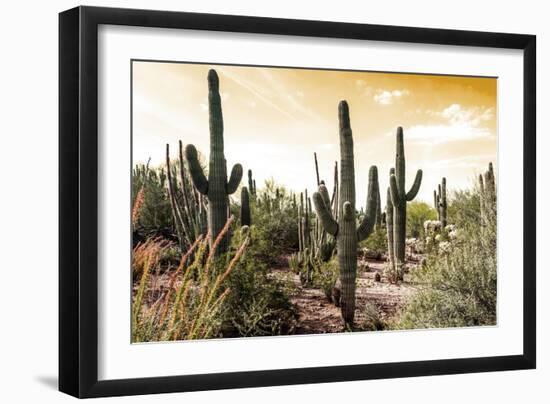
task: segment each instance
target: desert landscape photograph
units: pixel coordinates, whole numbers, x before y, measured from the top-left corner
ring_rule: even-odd
[[[497,78],[254,66],[137,60],[132,61],[132,269],[132,343],[227,338],[497,326]]]

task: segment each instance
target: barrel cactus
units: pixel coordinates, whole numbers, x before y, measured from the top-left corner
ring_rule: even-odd
[[[229,180],[227,178],[226,160],[224,154],[223,121],[221,100],[219,90],[219,79],[215,70],[209,70],[208,77],[209,123],[210,131],[210,148],[208,178],[207,179],[198,158],[198,154],[194,145],[186,145],[185,154],[194,186],[199,192],[207,197],[208,203],[208,227],[211,245],[224,226],[228,219],[229,206],[229,195],[236,191],[240,183],[244,171],[239,163],[233,166]],[[228,246],[227,235],[220,243],[215,254],[220,254],[226,251]]]
[[[340,272],[341,292],[341,308],[342,316],[347,326],[353,326],[355,310],[355,298],[357,263],[357,247],[359,242],[367,238],[373,232],[377,207],[376,193],[377,179],[377,170],[375,166],[371,167],[369,174],[368,197],[366,214],[358,227],[356,221],[355,198],[355,181],[354,158],[352,130],[350,125],[349,108],[346,101],[340,101],[339,106],[340,165],[340,173],[338,217],[336,221],[330,208],[330,202],[326,188],[322,185],[319,190],[312,195],[317,214],[325,231],[335,237],[337,242],[337,255]]]
[[[394,267],[393,269],[399,280],[403,280],[403,275],[405,268],[405,251],[406,229],[406,224],[407,202],[412,201],[416,196],[420,188],[422,177],[422,170],[418,170],[413,185],[410,190],[406,193],[405,184],[405,157],[404,152],[403,129],[398,126],[396,137],[396,152],[395,171],[390,173],[390,192],[393,209],[393,227],[394,249]]]
[[[447,225],[447,202],[446,183],[446,179],[447,178],[443,177],[441,182],[438,186],[438,190],[436,192],[434,189],[434,206],[438,214],[438,219],[441,223],[444,229]]]

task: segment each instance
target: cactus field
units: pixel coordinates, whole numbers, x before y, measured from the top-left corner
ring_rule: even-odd
[[[131,217],[132,231],[132,342],[386,331],[496,325],[498,172],[496,138],[496,80],[491,78],[453,77],[370,72],[234,66],[133,61],[133,153]]]

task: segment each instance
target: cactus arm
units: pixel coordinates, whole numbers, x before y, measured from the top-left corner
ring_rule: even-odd
[[[390,191],[391,201],[394,206],[399,205],[399,200],[400,200],[398,187],[397,183],[397,179],[395,175],[396,174],[391,174],[390,177]]]
[[[357,237],[359,242],[367,238],[373,231],[379,206],[379,200],[378,202],[379,194],[377,168],[376,166],[371,166],[369,173],[368,195],[365,215],[357,230]]]
[[[330,208],[331,206],[331,202],[328,191],[325,185],[324,184],[319,186],[318,191],[322,198],[326,208],[330,211],[329,212],[331,218],[333,217],[332,212]]]
[[[326,205],[322,196],[318,191],[313,194],[313,201],[317,214],[322,225],[326,232],[334,236],[336,236],[338,232],[338,224],[333,218],[329,207]]]
[[[201,194],[206,195],[208,192],[208,181],[205,176],[202,168],[199,162],[196,148],[192,145],[187,145],[185,149],[185,156],[188,163],[189,170],[193,184],[195,187]]]
[[[350,221],[354,219],[354,215],[353,208],[350,201],[345,201],[343,205],[343,220],[348,221]]]
[[[416,196],[420,188],[422,179],[422,170],[418,169],[413,185],[409,191],[406,195],[406,200],[408,201],[412,201]]]
[[[243,169],[241,164],[235,164],[232,168],[231,175],[230,173],[230,178],[226,186],[226,190],[228,195],[233,194],[237,189],[241,181],[243,173]]]

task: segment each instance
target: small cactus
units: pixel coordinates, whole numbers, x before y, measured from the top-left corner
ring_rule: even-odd
[[[413,185],[410,190],[406,193],[405,184],[405,157],[404,152],[403,129],[398,126],[396,137],[396,154],[395,171],[390,173],[390,191],[393,208],[393,228],[394,250],[395,259],[394,260],[394,269],[398,280],[402,280],[405,268],[405,249],[406,227],[406,220],[407,202],[412,201],[416,196],[420,188],[422,177],[422,170],[418,170]]]
[[[357,246],[359,242],[367,238],[373,231],[377,207],[376,193],[377,179],[377,168],[373,165],[369,172],[368,199],[366,214],[358,228],[356,222],[355,197],[355,178],[353,144],[352,130],[350,125],[349,108],[346,101],[341,101],[339,105],[340,167],[340,183],[338,214],[337,221],[333,216],[325,185],[319,185],[319,191],[312,196],[317,214],[325,231],[335,237],[337,242],[337,255],[340,272],[341,290],[341,308],[342,316],[347,326],[353,326],[355,311],[355,300],[357,265]]]
[[[226,160],[224,154],[223,121],[221,100],[219,90],[219,79],[215,70],[211,69],[208,74],[209,125],[210,129],[210,148],[208,180],[199,162],[196,147],[190,144],[186,146],[185,153],[190,171],[192,181],[196,189],[208,198],[208,227],[211,245],[226,223],[228,218],[228,196],[236,191],[240,183],[244,171],[239,163],[233,166],[229,180],[227,178]],[[227,234],[220,243],[215,253],[218,255],[225,252],[228,246]]]

